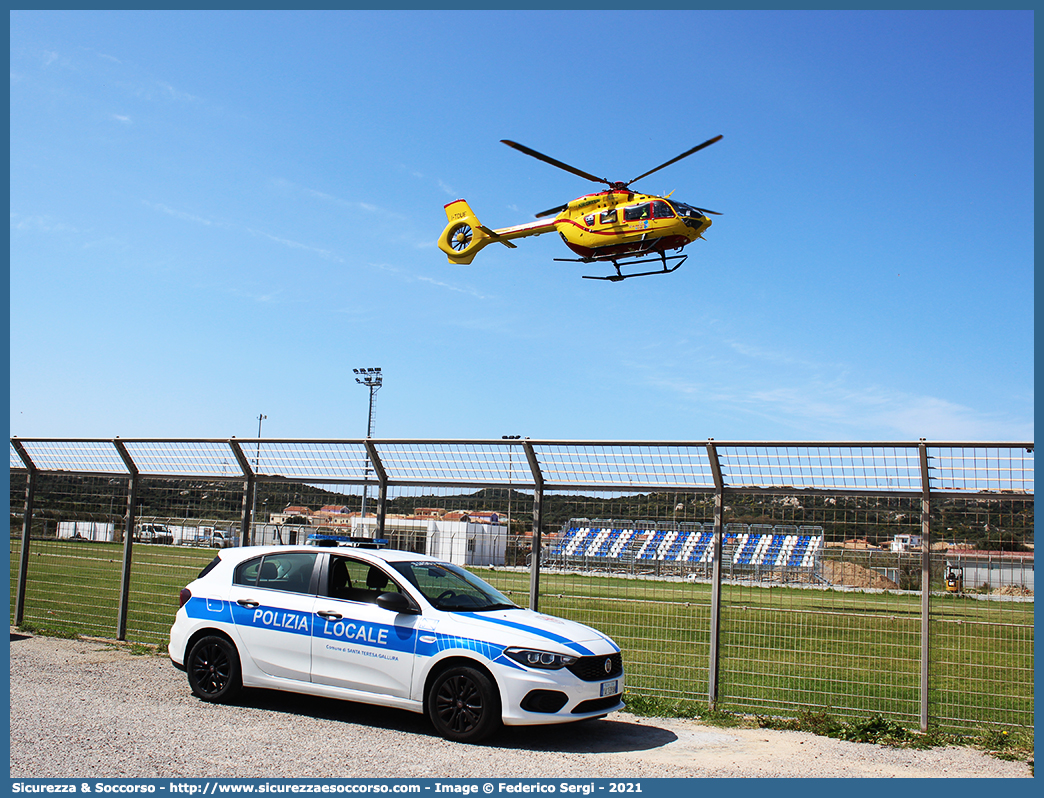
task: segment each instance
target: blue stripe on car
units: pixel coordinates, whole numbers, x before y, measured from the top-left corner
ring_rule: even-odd
[[[236,625],[267,629],[287,633],[310,636],[312,632],[312,613],[279,608],[261,606],[253,607],[244,607],[235,602],[230,602],[232,616]]]
[[[334,620],[316,619],[314,625],[314,637],[331,641],[395,651],[408,654],[415,652],[418,631],[413,628],[358,621],[350,619]]]
[[[332,621],[319,618],[308,612],[260,606],[251,609],[225,600],[193,597],[184,606],[189,617],[300,635],[310,635],[324,639],[430,657],[449,650],[467,650],[476,652],[489,660],[513,669],[525,670],[520,665],[504,655],[506,646],[457,635],[419,630],[408,627],[363,622],[346,619]],[[513,628],[556,641],[587,655],[594,653],[583,646],[558,635],[532,626],[474,613],[460,613],[460,615]]]
[[[185,605],[185,611],[190,618],[205,619],[217,622],[232,623],[233,620],[229,602],[222,600],[197,597],[191,597]]]
[[[489,643],[485,641],[437,632],[429,633],[425,632],[421,637],[416,650],[417,655],[431,657],[448,650],[458,650],[463,649],[473,651],[492,661],[512,667],[520,669],[518,665],[502,655],[506,646]]]
[[[514,628],[535,635],[544,637],[569,647],[584,655],[593,655],[592,651],[582,645],[562,636],[540,628],[478,613],[458,613],[462,616]]]

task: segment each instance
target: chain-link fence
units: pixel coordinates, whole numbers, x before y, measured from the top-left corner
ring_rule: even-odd
[[[467,566],[522,604],[588,623],[614,637],[624,650],[630,694],[762,715],[791,715],[811,708],[851,718],[877,713],[906,724],[961,729],[990,725],[1033,727],[1033,444],[613,442],[351,440],[347,441],[132,441],[11,439],[11,621],[46,628],[163,644],[182,588],[225,545],[301,543],[316,536],[384,539],[393,547],[433,554]]]

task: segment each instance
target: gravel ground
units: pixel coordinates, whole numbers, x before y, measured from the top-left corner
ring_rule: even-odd
[[[12,630],[10,650],[10,778],[320,778],[499,778],[872,777],[1031,777],[1028,764],[998,760],[971,748],[951,747],[919,751],[851,743],[800,732],[718,728],[687,720],[637,717],[624,713],[576,725],[505,729],[484,746],[459,745],[435,736],[423,715],[269,691],[247,691],[235,706],[210,705],[192,697],[185,676],[164,657],[137,656],[103,641],[58,639],[21,635]]]

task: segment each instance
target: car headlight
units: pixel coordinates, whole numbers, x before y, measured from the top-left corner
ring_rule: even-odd
[[[569,666],[577,661],[577,657],[538,650],[519,648],[507,648],[504,653],[513,660],[526,667],[554,670]]]

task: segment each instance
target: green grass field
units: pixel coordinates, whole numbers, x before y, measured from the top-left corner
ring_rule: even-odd
[[[895,718],[916,727],[919,722],[921,598],[918,594],[848,592],[790,587],[758,587],[723,584],[718,697],[718,708],[753,714],[788,715],[811,708],[829,710],[840,717],[864,717],[872,712]],[[707,705],[710,644],[710,585],[547,573],[541,575],[540,610],[586,622],[612,636],[626,652],[629,687],[639,693]],[[929,716],[932,722],[952,729],[992,724],[1033,727],[1033,602],[984,602],[970,597],[932,596],[930,629]],[[528,574],[476,571],[524,605],[528,600]]]
[[[916,728],[919,720],[921,598],[918,594],[876,593],[727,584],[723,584],[717,709],[769,716],[789,716],[812,709],[827,710],[840,717],[863,717],[876,712]],[[613,637],[624,651],[629,693],[672,703],[681,712],[708,706],[711,590],[708,584],[546,572],[541,574],[540,611],[585,622]],[[1033,728],[1033,603],[982,601],[970,597],[942,595],[931,598],[929,693],[929,715],[934,726],[958,730],[1004,726]],[[32,541],[24,623],[54,633],[116,637],[122,551],[118,544]],[[214,557],[214,550],[138,544],[135,548],[129,595],[127,640],[164,646],[178,603],[178,592]],[[500,569],[472,569],[523,606],[529,606],[529,573]],[[19,553],[16,540],[11,556],[11,603],[13,620]]]

